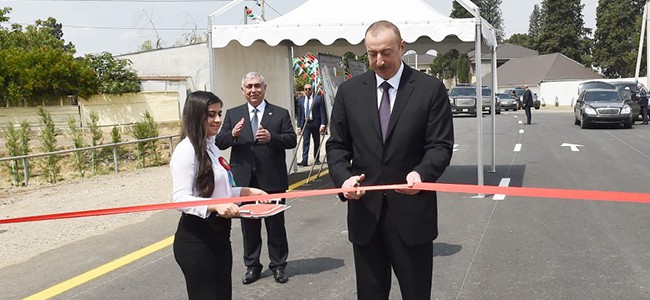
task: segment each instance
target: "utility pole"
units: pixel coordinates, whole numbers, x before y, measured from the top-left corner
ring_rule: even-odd
[[[264,0],[260,0],[261,4],[260,3],[261,9],[261,17],[264,22],[266,22],[265,15],[265,2]]]

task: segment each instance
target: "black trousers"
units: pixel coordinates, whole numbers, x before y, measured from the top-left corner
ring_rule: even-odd
[[[241,218],[241,224],[243,239],[243,259],[246,267],[261,270],[263,266],[260,262],[260,257],[262,250],[262,239],[261,235],[262,219],[266,227],[267,235],[267,243],[270,261],[269,266],[270,270],[282,269],[286,267],[286,261],[288,257],[288,242],[286,233],[284,213],[283,212],[273,216],[261,219],[251,219]],[[250,186],[259,188],[257,177],[252,175]],[[286,192],[284,191],[266,191],[269,193]],[[281,203],[285,202],[284,198]]]
[[[641,113],[642,117],[642,123],[647,124],[648,122],[648,106],[646,105],[642,106],[640,106]]]
[[[230,236],[231,220],[217,217],[212,215],[206,219],[184,213],[180,218],[173,245],[174,256],[184,275],[189,300],[217,299],[232,300],[232,281],[231,277],[233,260]]]
[[[531,124],[532,119],[531,106],[526,106],[524,107],[527,120],[527,124]]]
[[[433,242],[412,246],[404,244],[395,227],[393,220],[387,217],[386,212],[389,208],[386,200],[384,199],[379,222],[371,241],[365,245],[353,244],[358,298],[364,300],[376,300],[389,299],[391,284],[391,271],[394,271],[399,283],[402,299],[430,299],[432,283],[433,253]]]
[[[319,161],[319,153],[320,140],[321,136],[319,131],[320,129],[320,125],[315,125],[314,121],[308,121],[302,134],[303,141],[302,162],[308,162],[309,151],[310,145],[310,137],[313,142],[314,146],[313,151],[314,160]]]

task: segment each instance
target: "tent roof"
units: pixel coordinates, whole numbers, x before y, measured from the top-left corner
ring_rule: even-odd
[[[537,85],[543,82],[565,80],[573,80],[603,78],[601,75],[577,62],[559,53],[554,53],[545,55],[533,56],[510,60],[497,69],[498,80],[499,86],[520,86],[525,84],[532,85]],[[483,82],[488,85],[491,81],[491,73],[483,76]]]
[[[367,27],[375,21],[385,19],[397,25],[408,48],[423,53],[431,49],[440,51],[455,48],[466,52],[474,48],[475,26],[474,19],[454,19],[443,15],[422,0],[404,0],[400,1],[388,0],[309,0],[283,16],[260,24],[232,25],[212,25],[212,48],[224,48],[234,40],[247,47],[258,41],[262,41],[271,46],[275,46],[283,42],[288,42],[295,46],[330,46],[338,44],[353,45],[360,45],[364,38]],[[483,31],[484,45],[495,45],[494,35],[490,30],[491,26],[484,21]],[[338,52],[337,49],[328,48],[327,52]]]

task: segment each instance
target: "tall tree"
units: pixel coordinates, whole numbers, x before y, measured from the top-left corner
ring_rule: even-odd
[[[594,34],[593,57],[594,65],[600,68],[603,74],[609,78],[626,77],[634,76],[636,63],[638,42],[643,8],[645,1],[635,0],[600,0],[596,12],[596,16],[597,28]]]
[[[581,9],[585,6],[580,3],[580,0],[543,0],[542,5],[542,19],[538,37],[536,41],[538,51],[542,54],[547,54],[559,52],[570,58],[582,63],[588,60],[588,55],[590,54],[589,41],[585,41],[586,36],[591,33],[589,29],[585,28]]]
[[[539,7],[537,4],[535,4],[529,18],[529,24],[528,35],[531,39],[536,40],[538,36],[540,30],[541,24],[541,15]]]
[[[140,92],[140,81],[136,72],[130,66],[132,61],[123,59],[115,59],[110,52],[103,52],[100,54],[87,54],[84,59],[88,66],[95,72],[98,84],[97,88],[97,92],[101,94],[107,94],[120,95],[125,93]]]
[[[535,49],[535,43],[533,38],[532,38],[527,34],[518,33],[512,35],[507,39],[503,41],[503,43],[507,43],[517,45],[531,49]]]
[[[500,7],[502,0],[471,0],[471,2],[478,6],[480,10],[481,17],[487,21],[491,25],[495,28],[497,40],[500,44],[505,35],[504,24]],[[461,5],[454,1],[452,5],[452,10],[449,17],[456,18],[472,18],[473,16],[465,9]]]

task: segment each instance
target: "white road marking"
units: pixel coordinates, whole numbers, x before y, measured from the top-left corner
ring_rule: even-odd
[[[453,147],[453,152],[454,152],[461,150],[457,148],[458,146],[458,144],[454,144]]]
[[[585,145],[573,144],[568,143],[564,143],[560,145],[562,146],[560,147],[570,147],[571,151],[575,152],[579,152],[580,151],[578,147],[581,147]]]
[[[519,132],[521,134],[525,133],[524,132],[524,129],[520,129]]]
[[[522,147],[522,144],[519,143],[515,145],[514,152],[520,152]]]
[[[499,184],[500,187],[508,187],[511,179],[509,178],[502,178]],[[504,200],[506,196],[505,194],[496,194],[493,196],[493,200]]]

